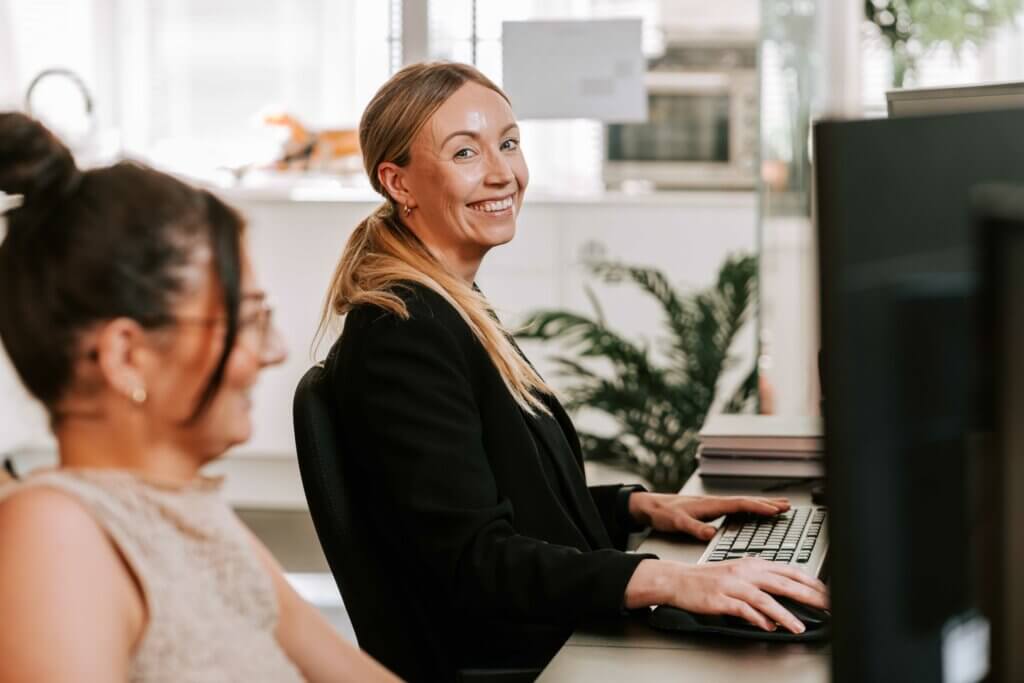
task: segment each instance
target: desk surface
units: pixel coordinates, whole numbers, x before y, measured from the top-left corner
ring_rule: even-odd
[[[588,681],[737,681],[739,677],[756,675],[758,683],[822,683],[830,680],[828,644],[783,644],[761,643],[711,637],[671,635],[649,628],[641,616],[629,620],[587,624],[577,629],[539,678],[539,682]],[[657,554],[662,558],[694,563],[699,559],[705,547],[702,543],[660,536],[648,538],[639,548]],[[705,487],[699,477],[694,475],[681,492],[690,495],[785,495],[795,505],[811,503],[808,490],[795,488],[769,494],[751,489],[725,489]]]

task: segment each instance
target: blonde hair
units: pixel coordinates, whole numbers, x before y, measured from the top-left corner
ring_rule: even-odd
[[[495,317],[486,299],[439,261],[401,220],[397,204],[381,184],[376,170],[383,161],[405,167],[410,161],[412,143],[417,134],[439,107],[466,82],[475,82],[509,99],[495,84],[473,67],[458,63],[437,62],[410,65],[402,69],[380,88],[366,108],[359,125],[359,138],[365,169],[373,188],[387,200],[358,225],[346,244],[329,288],[320,325],[321,337],[333,318],[345,315],[356,306],[366,304],[376,306],[404,319],[409,319],[408,307],[396,291],[410,283],[417,283],[438,293],[456,310],[486,351],[512,396],[523,409],[532,414],[549,411],[537,394],[554,394],[541,377],[517,351],[508,332]]]

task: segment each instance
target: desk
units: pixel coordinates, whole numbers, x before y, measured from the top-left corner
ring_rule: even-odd
[[[779,644],[742,641],[722,638],[674,635],[659,632],[646,626],[645,617],[634,617],[627,620],[587,624],[577,629],[538,679],[542,683],[573,681],[637,681],[697,681],[702,682],[755,680],[759,683],[820,683],[830,681],[828,644]],[[661,558],[693,563],[699,559],[705,546],[701,543],[660,536],[646,539],[639,549],[655,553]],[[681,492],[690,495],[785,495],[794,505],[811,504],[808,488],[793,488],[777,493],[767,494],[749,489],[729,489],[705,487],[699,476],[693,475]]]

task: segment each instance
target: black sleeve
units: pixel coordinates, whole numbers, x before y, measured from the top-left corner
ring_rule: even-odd
[[[589,490],[611,539],[615,547],[625,551],[630,534],[648,530],[647,526],[635,521],[629,514],[628,504],[630,495],[635,492],[648,490],[640,485],[630,485],[614,484],[610,485],[590,486]]]
[[[626,585],[640,561],[649,556],[606,550],[587,552],[520,535],[516,530],[513,506],[498,493],[483,445],[481,424],[472,389],[468,363],[452,331],[435,318],[424,316],[403,320],[388,315],[372,323],[366,330],[361,356],[362,375],[354,401],[370,450],[360,459],[377,487],[378,504],[395,523],[395,541],[413,555],[443,596],[458,609],[512,617],[569,619],[621,613]]]

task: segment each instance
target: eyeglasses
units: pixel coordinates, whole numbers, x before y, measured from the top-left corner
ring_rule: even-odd
[[[239,317],[237,327],[237,340],[243,342],[248,347],[261,353],[266,350],[274,327],[273,322],[274,306],[266,300],[260,299],[259,308]],[[166,326],[183,324],[211,326],[226,323],[226,317],[176,316],[167,321]],[[85,358],[95,361],[99,358],[98,350],[94,348],[85,352]]]
[[[262,351],[266,348],[267,343],[273,329],[273,320],[274,306],[269,302],[264,300],[259,303],[259,308],[239,317],[237,327],[237,339],[247,344],[250,348]],[[172,324],[186,324],[217,325],[225,322],[225,317],[195,317],[179,316],[174,318]]]
[[[240,318],[238,322],[238,337],[251,336],[253,344],[252,348],[262,351],[266,348],[274,327],[273,322],[274,307],[269,301],[262,301],[258,309]]]

